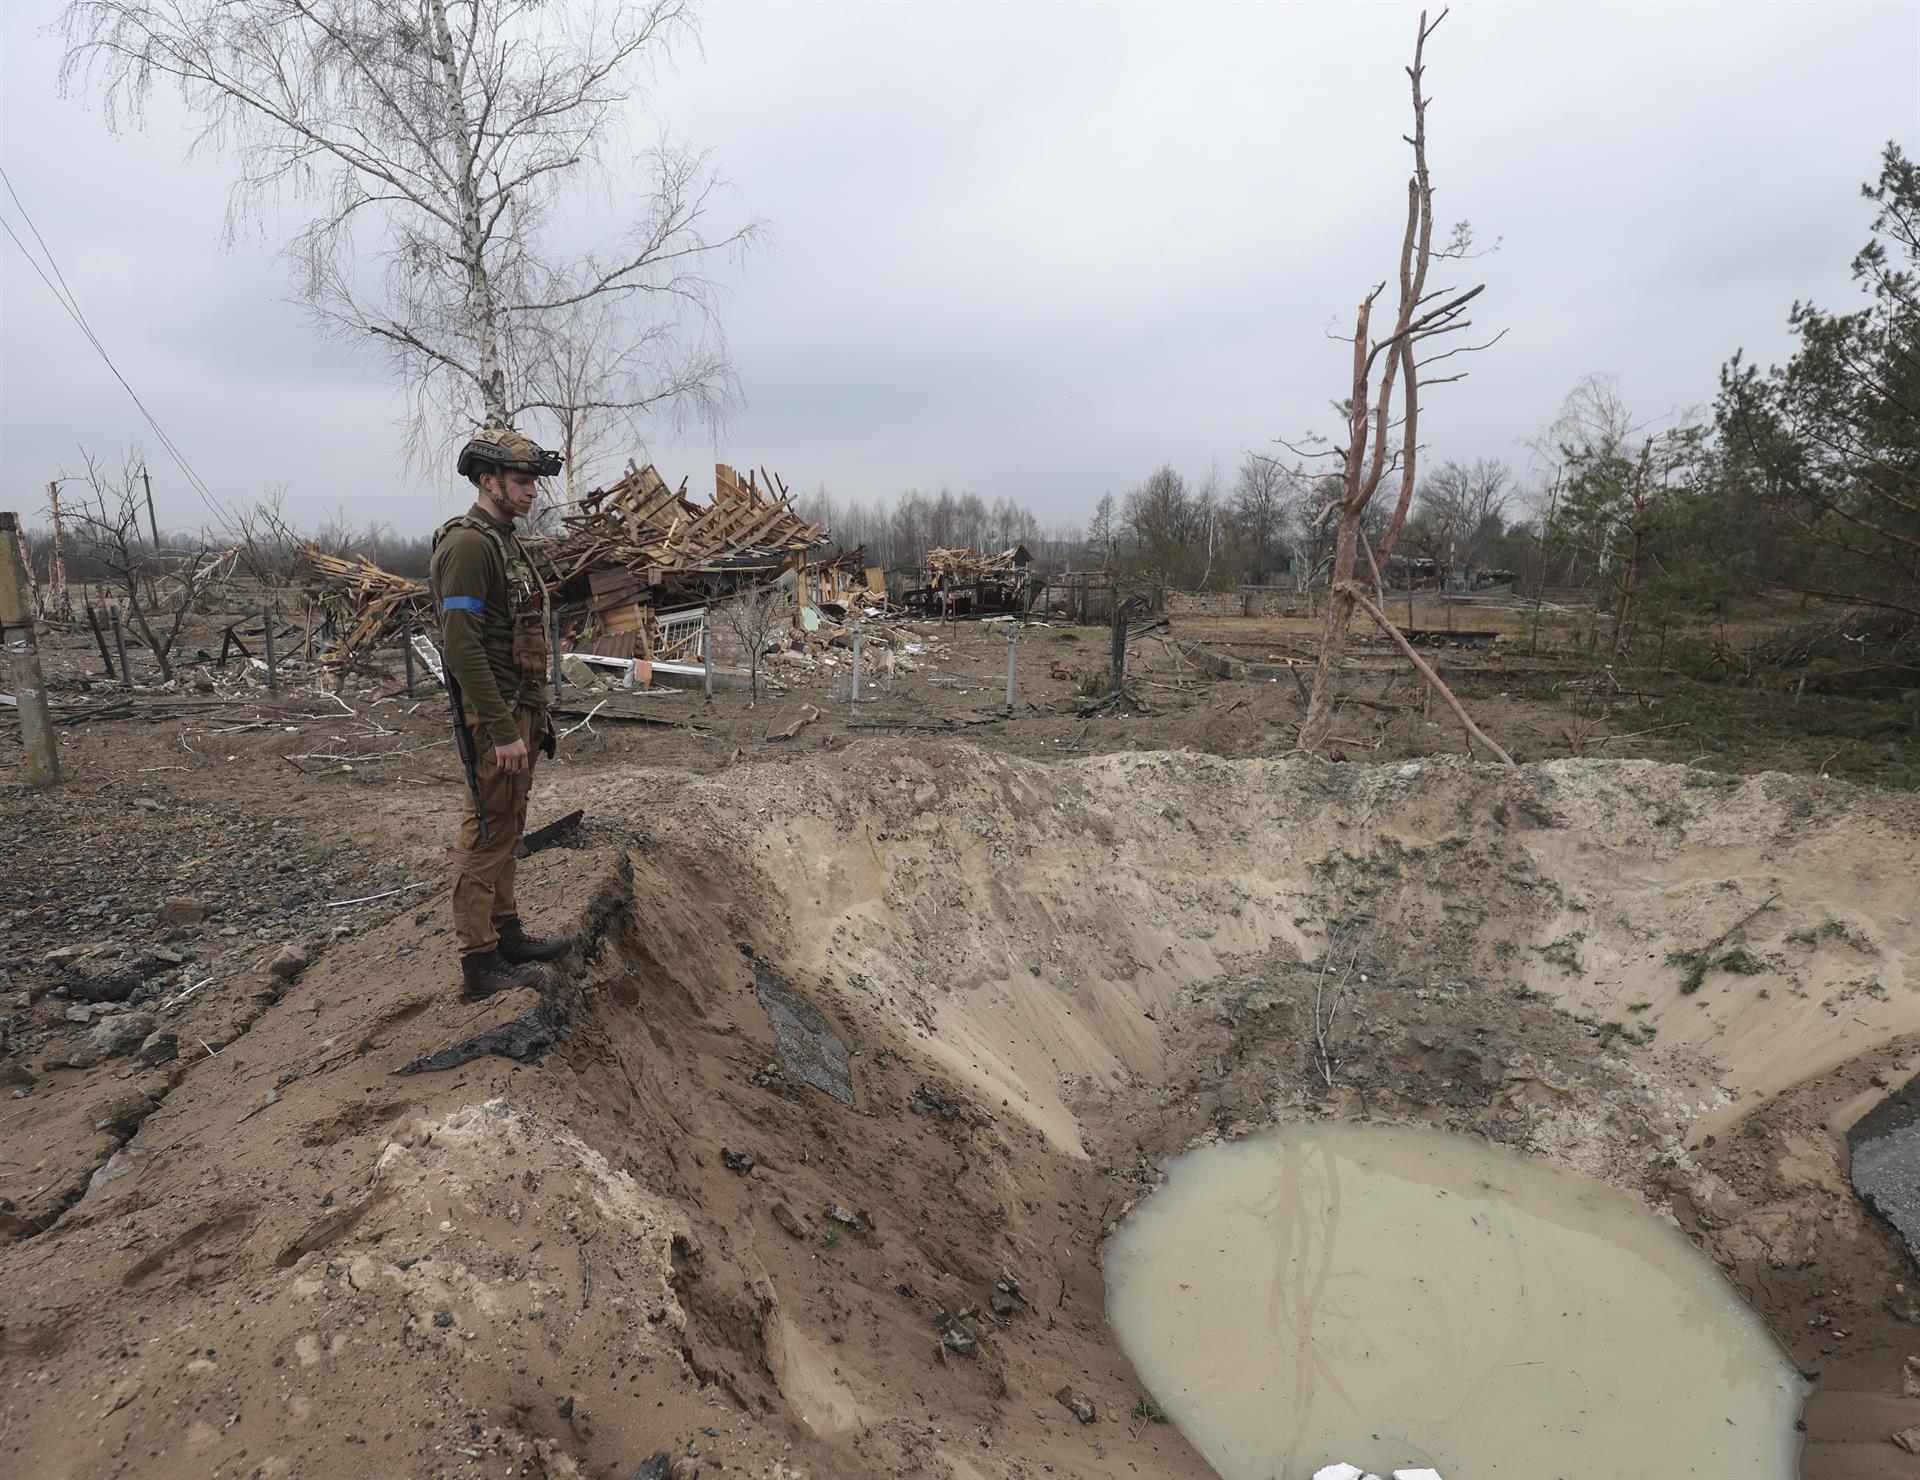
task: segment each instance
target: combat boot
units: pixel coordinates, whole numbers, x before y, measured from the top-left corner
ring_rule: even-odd
[[[551,961],[563,955],[571,943],[564,938],[548,938],[527,935],[518,916],[498,921],[499,953],[507,961],[514,964]]]
[[[464,954],[461,959],[463,983],[460,996],[464,1001],[479,1001],[501,992],[519,988],[540,988],[546,975],[537,965],[510,962],[498,949]]]

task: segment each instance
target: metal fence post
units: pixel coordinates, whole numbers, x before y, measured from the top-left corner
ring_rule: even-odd
[[[270,607],[263,614],[266,657],[270,692],[277,694],[278,689],[277,674],[277,659],[273,613]]]
[[[1015,650],[1018,624],[1009,624],[1007,636],[1006,703],[1007,712],[1011,714],[1014,708],[1015,676]]]

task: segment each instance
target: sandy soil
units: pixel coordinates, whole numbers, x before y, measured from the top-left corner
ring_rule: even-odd
[[[803,697],[796,687],[753,711],[727,700],[702,732],[595,722],[537,782],[534,821],[586,807],[580,843],[523,864],[528,913],[576,941],[546,1004],[561,1040],[534,1063],[484,1056],[444,1073],[395,1076],[396,1068],[535,1006],[456,1002],[440,872],[457,800],[430,706],[351,694],[352,717],[289,695],[274,722],[242,730],[207,713],[69,727],[59,798],[0,797],[0,843],[30,868],[7,882],[0,1211],[0,1454],[23,1475],[627,1475],[660,1450],[680,1475],[1205,1476],[1176,1432],[1129,1416],[1140,1389],[1103,1320],[1099,1241],[1182,1147],[1288,1116],[1376,1116],[1472,1130],[1605,1178],[1670,1213],[1735,1279],[1818,1386],[1807,1411],[1809,1477],[1909,1474],[1888,1435],[1920,1420],[1900,1377],[1920,1305],[1905,1256],[1844,1189],[1844,1127],[1911,1072],[1920,1026],[1912,873],[1920,800],[1828,782],[1592,760],[1497,770],[1446,758],[1366,767],[1034,742],[1037,760],[935,735],[816,726],[767,744]],[[853,1108],[784,1069],[755,973],[771,969],[820,1010],[852,1051]],[[133,1011],[72,1023],[76,997],[131,976]],[[902,694],[914,723],[951,723],[975,697]],[[1347,996],[1330,1035],[1315,1030],[1330,943]],[[109,1053],[118,1018],[146,1012],[153,1032]],[[1058,717],[1064,741],[1126,722]],[[1054,1397],[1064,1386],[1094,1400],[1088,1425]],[[1688,962],[1712,944],[1701,985],[1688,992]]]

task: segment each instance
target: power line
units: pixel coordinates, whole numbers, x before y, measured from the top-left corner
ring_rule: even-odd
[[[0,225],[122,386],[173,461],[212,513],[226,521],[232,518],[123,375],[88,322],[54,257],[14,188],[4,169],[0,166],[0,179],[53,273],[52,280],[4,217],[0,217]]]

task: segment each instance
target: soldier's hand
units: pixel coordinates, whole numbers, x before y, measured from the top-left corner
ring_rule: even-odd
[[[514,774],[527,770],[529,763],[529,751],[525,740],[517,739],[509,744],[495,746],[493,750],[493,762],[502,773]]]

